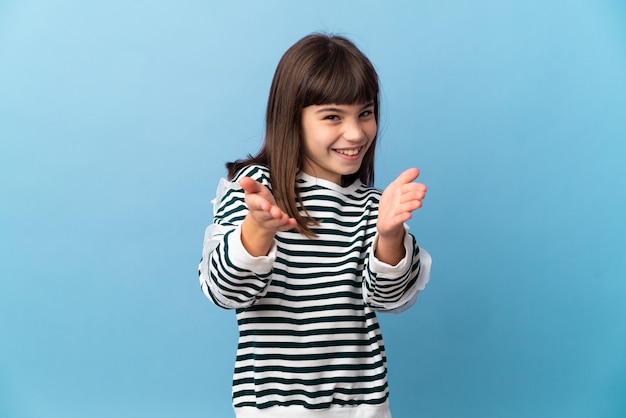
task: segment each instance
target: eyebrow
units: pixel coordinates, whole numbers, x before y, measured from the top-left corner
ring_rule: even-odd
[[[344,114],[346,113],[343,109],[335,107],[331,106],[323,107],[317,110],[316,113],[331,112],[335,113]],[[374,102],[372,101],[365,104],[361,107],[361,110],[374,106]]]

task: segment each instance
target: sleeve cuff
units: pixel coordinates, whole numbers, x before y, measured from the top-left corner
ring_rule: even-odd
[[[405,251],[405,256],[395,265],[391,265],[383,262],[376,258],[375,251],[378,244],[378,233],[377,231],[373,243],[370,249],[370,258],[369,267],[372,272],[376,274],[385,274],[383,275],[392,274],[401,274],[409,268],[412,260],[413,246],[413,237],[408,233],[409,227],[405,224],[404,226],[405,230],[404,241],[403,243]]]
[[[230,251],[229,256],[233,264],[242,269],[247,270],[259,275],[268,274],[272,269],[277,253],[276,242],[274,241],[268,255],[256,257],[249,254],[243,245],[241,238],[241,226],[239,226],[227,236],[227,243]]]
[[[430,270],[432,262],[431,256],[427,251],[420,247],[419,258],[420,256],[420,270],[414,290],[409,300],[402,305],[394,309],[387,311],[388,313],[399,314],[411,308],[416,302],[420,291],[423,290],[430,279]]]

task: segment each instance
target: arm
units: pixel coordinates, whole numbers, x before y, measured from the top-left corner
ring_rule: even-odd
[[[417,292],[423,289],[429,277],[430,258],[425,251],[420,251],[413,236],[409,234],[405,222],[411,218],[413,211],[421,207],[426,191],[426,185],[413,182],[419,174],[419,170],[413,168],[405,171],[385,189],[379,201],[377,223],[377,234],[371,249],[368,263],[364,272],[363,293],[367,304],[379,310],[397,310],[410,302],[414,302]]]
[[[364,272],[364,278],[362,286],[364,299],[367,305],[379,311],[395,313],[400,313],[408,309],[416,302],[418,292],[424,289],[430,278],[431,258],[427,251],[418,246],[413,236],[406,231],[404,247],[406,255],[397,265],[390,265],[382,262],[374,256],[374,248],[370,249],[369,257]]]
[[[278,207],[271,192],[264,186],[250,177],[245,177],[239,182],[245,192],[245,202],[249,210],[242,224],[241,238],[243,245],[250,254],[254,256],[262,256],[267,255],[274,242],[274,237],[278,231],[285,231],[291,229],[296,226],[295,218],[291,218]]]
[[[199,268],[200,284],[205,295],[217,305],[223,308],[243,308],[251,305],[264,294],[271,279],[271,274],[276,254],[274,238],[275,232],[267,238],[268,221],[271,225],[276,211],[271,194],[265,185],[269,185],[267,170],[257,167],[250,167],[241,174],[241,180],[231,182],[221,181],[215,202],[214,223],[208,227],[205,236],[202,259]],[[287,224],[292,225],[288,218]]]
[[[419,176],[419,171],[416,167],[405,171],[384,190],[379,203],[377,226],[378,238],[375,254],[378,259],[386,264],[395,265],[405,257],[405,249],[403,244],[405,233],[404,223],[412,217],[412,212],[421,207],[427,189],[424,184],[412,182]]]

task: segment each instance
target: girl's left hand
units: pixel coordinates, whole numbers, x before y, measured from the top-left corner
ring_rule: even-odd
[[[384,238],[396,239],[404,237],[404,222],[408,221],[412,216],[412,212],[422,206],[422,201],[425,197],[427,189],[426,185],[413,181],[421,174],[417,168],[410,168],[405,171],[396,178],[384,191],[380,199],[378,212],[377,229],[380,236]]]

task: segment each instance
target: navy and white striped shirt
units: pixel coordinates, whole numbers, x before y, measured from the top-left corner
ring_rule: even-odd
[[[219,307],[236,310],[239,332],[239,340],[233,382],[233,404],[238,416],[287,416],[296,417],[319,416],[316,411],[337,410],[344,416],[375,417],[389,416],[387,375],[385,349],[375,311],[400,311],[413,304],[419,290],[423,289],[429,278],[430,256],[418,247],[413,236],[407,232],[404,243],[406,255],[396,266],[389,266],[374,257],[378,203],[381,192],[358,181],[346,188],[302,173],[298,174],[296,186],[309,215],[321,223],[311,228],[318,238],[309,238],[293,230],[276,234],[274,245],[267,256],[253,258],[242,246],[239,228],[247,213],[243,191],[237,182],[246,175],[269,187],[269,170],[258,165],[244,168],[231,182],[221,181],[215,203],[214,222],[207,230],[200,269],[200,281],[203,292]]]

